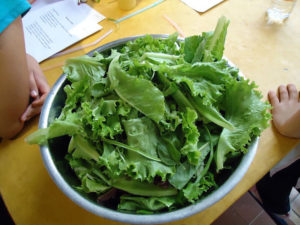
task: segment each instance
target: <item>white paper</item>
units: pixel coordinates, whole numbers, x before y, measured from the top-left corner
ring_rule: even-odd
[[[53,3],[27,14],[23,19],[23,24],[25,39],[26,52],[34,57],[39,63],[56,53],[84,38],[102,29],[97,23],[106,18],[86,4],[82,4],[78,6],[74,0],[66,0]]]
[[[62,0],[38,0],[33,3],[31,5],[30,13],[45,6],[61,1],[64,1]]]
[[[180,0],[189,6],[190,7],[199,12],[204,12],[216,5],[225,0]]]

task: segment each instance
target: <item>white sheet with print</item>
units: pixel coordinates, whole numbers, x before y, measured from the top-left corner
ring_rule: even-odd
[[[97,23],[106,18],[86,4],[77,5],[76,1],[72,0],[65,0],[63,1],[59,1],[40,8],[29,13],[22,19],[25,38],[25,42],[26,52],[34,57],[39,63],[56,53],[92,34],[102,29],[102,27]]]

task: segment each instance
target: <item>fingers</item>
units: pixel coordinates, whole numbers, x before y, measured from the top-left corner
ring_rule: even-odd
[[[270,102],[273,107],[281,102],[289,101],[293,101],[297,102],[300,101],[300,92],[299,92],[294,84],[288,84],[287,86],[283,85],[280,85],[278,88],[278,98],[274,91],[269,91],[268,96]]]
[[[293,100],[298,101],[299,97],[299,94],[295,85],[293,84],[288,84],[287,87],[288,92],[290,100]]]
[[[29,120],[40,113],[41,111],[41,107],[34,107],[30,104],[22,115],[20,119],[22,123],[23,122],[27,121]]]
[[[37,98],[39,94],[37,85],[35,80],[34,75],[32,72],[30,72],[29,79],[30,92],[30,96],[35,99]]]
[[[32,107],[41,107],[44,102],[47,95],[50,90],[50,88],[44,75],[38,63],[33,57],[28,54],[27,53],[27,58],[28,66],[30,73],[31,77],[30,77],[32,85],[30,86],[33,88],[32,95],[34,92],[35,91],[37,95],[34,97],[34,101],[32,103]]]
[[[30,94],[33,99],[34,99],[32,103],[28,105],[28,106],[25,111],[19,119],[23,122],[29,120],[40,113],[41,111],[42,104],[43,104],[47,95],[50,90],[50,88],[44,75],[38,63],[31,55],[27,54],[26,56],[29,73],[30,89]]]
[[[38,107],[42,106],[47,96],[48,92],[46,93],[41,96],[39,96],[41,97],[35,100],[31,103],[33,107]]]
[[[279,100],[280,102],[285,101],[287,101],[289,98],[287,87],[284,85],[280,85],[278,89],[279,96]]]
[[[273,91],[269,91],[268,95],[269,99],[270,102],[272,106],[274,106],[278,104],[279,104],[279,100],[275,92]]]
[[[39,94],[41,95],[39,98],[32,102],[32,106],[34,107],[38,107],[42,105],[44,102],[50,90],[50,88],[43,74],[41,73],[35,73],[35,80],[37,84],[39,90]]]
[[[41,73],[39,75],[35,74],[35,79],[37,83],[38,87],[39,90],[41,95],[47,94],[50,90],[50,88],[46,79],[41,70]]]

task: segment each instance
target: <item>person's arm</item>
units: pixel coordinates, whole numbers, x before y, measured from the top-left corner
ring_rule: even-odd
[[[8,26],[0,35],[0,137],[5,138],[12,138],[23,128],[24,122],[21,122],[20,118],[26,109],[29,103],[30,92],[29,83],[29,75],[25,50],[22,23],[20,16]]]

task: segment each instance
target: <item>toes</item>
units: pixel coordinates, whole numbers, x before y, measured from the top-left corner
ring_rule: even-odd
[[[298,101],[299,96],[296,86],[293,84],[288,84],[287,87],[289,98],[292,100]]]
[[[285,101],[287,101],[289,98],[287,87],[283,85],[280,85],[278,89],[279,96],[279,100],[280,102]]]
[[[272,106],[274,106],[278,104],[279,102],[279,100],[275,92],[273,91],[269,91],[268,95],[269,99],[270,102]]]

